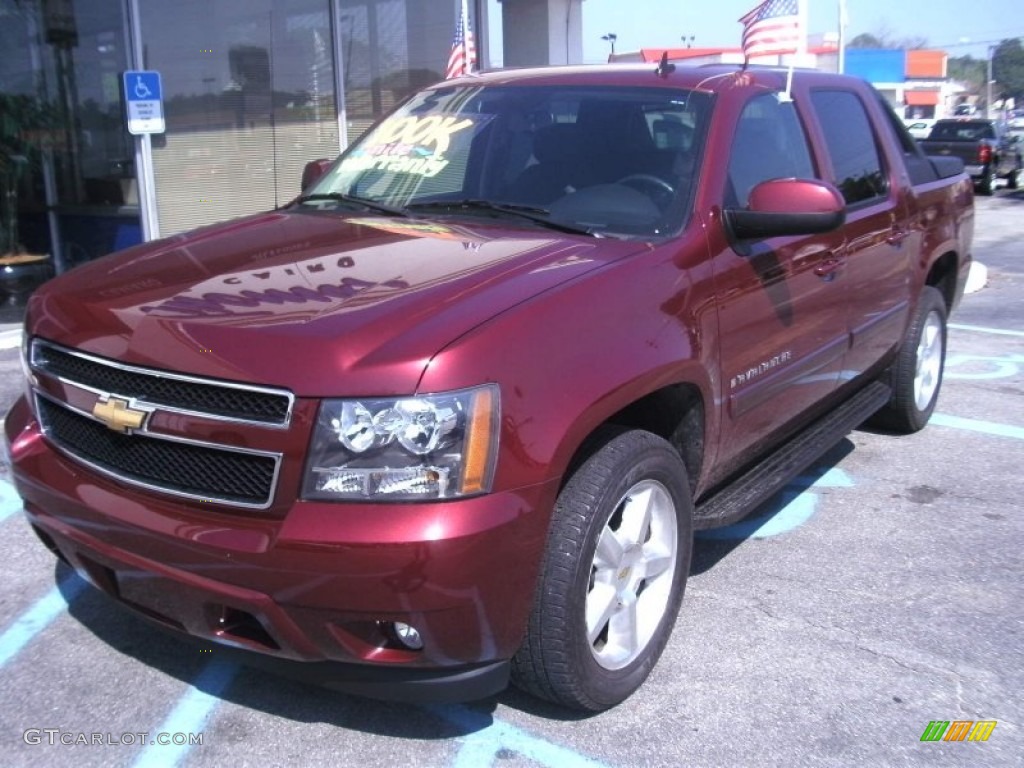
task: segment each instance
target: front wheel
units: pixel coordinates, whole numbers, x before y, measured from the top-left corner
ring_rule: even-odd
[[[637,431],[603,433],[603,445],[574,472],[557,499],[535,602],[524,642],[513,660],[513,679],[518,686],[538,696],[575,709],[600,712],[621,702],[641,686],[663,651],[682,600],[692,549],[692,504],[683,461],[669,443],[652,433]]]
[[[936,288],[928,286],[923,290],[915,315],[897,356],[888,373],[893,392],[890,402],[872,418],[872,423],[880,427],[902,433],[917,432],[926,425],[935,408],[941,385],[944,367],[947,331],[946,321],[947,311],[943,296]]]

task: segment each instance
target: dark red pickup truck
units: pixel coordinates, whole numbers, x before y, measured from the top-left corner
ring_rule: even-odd
[[[958,164],[925,158],[877,93],[857,79],[798,71],[789,98],[784,71],[664,66],[511,70],[445,82],[417,93],[363,137],[290,205],[278,210],[150,243],[81,267],[47,284],[30,300],[24,351],[29,387],[5,420],[14,474],[30,523],[46,546],[109,596],[163,625],[229,646],[254,650],[348,690],[393,697],[473,698],[493,694],[509,682],[568,706],[597,711],[619,703],[644,681],[668,641],[688,577],[694,529],[727,524],[747,514],[865,418],[898,432],[923,428],[935,405],[942,377],[947,317],[961,296],[971,258],[973,186]]]

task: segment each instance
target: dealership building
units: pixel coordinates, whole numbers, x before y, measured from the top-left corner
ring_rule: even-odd
[[[4,207],[0,223],[30,253],[51,255],[59,270],[139,242],[284,204],[298,193],[303,165],[311,159],[334,156],[407,93],[444,77],[460,3],[456,0],[5,0],[0,0],[0,200]],[[469,0],[480,67],[581,62],[582,0]],[[162,111],[162,131],[148,134],[153,124],[142,119],[129,130],[131,110],[140,98],[155,100]],[[160,79],[130,79],[125,72],[157,72]]]

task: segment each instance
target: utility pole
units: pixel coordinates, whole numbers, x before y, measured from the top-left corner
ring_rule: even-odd
[[[986,100],[985,117],[990,119],[994,117],[992,106],[993,67],[994,53],[997,47],[991,44],[988,49],[986,89]]]
[[[838,23],[839,32],[838,39],[838,72],[842,75],[845,71],[845,56],[846,34],[846,27],[848,23],[846,3],[846,0],[839,0],[838,7],[839,18]]]

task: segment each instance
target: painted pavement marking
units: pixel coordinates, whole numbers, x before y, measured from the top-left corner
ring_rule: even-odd
[[[1024,428],[1000,423],[959,417],[936,413],[931,416],[929,424],[934,425],[948,427],[1001,437],[1006,437],[1015,439],[1024,440]]]
[[[76,574],[72,573],[24,612],[0,637],[0,670],[17,655],[24,647],[55,620],[64,613],[68,605],[76,599],[86,587],[86,582]]]
[[[555,744],[512,725],[474,711],[464,706],[451,705],[447,706],[430,706],[425,709],[471,733],[461,737],[462,744],[451,768],[487,768],[498,764],[512,753],[522,755],[532,762],[547,768],[604,768],[604,764],[587,757],[570,748]]]
[[[237,665],[215,659],[206,665],[167,717],[154,733],[179,734],[194,734],[202,732],[211,715],[220,702],[222,695],[232,683],[238,672]],[[140,754],[134,763],[134,768],[174,768],[187,756],[192,747],[188,743],[164,745],[152,742]]]
[[[1005,335],[1019,337],[1024,337],[1024,331],[1010,330],[965,324],[953,323],[949,323],[948,328],[953,329],[978,332],[999,335]]]
[[[753,538],[760,539],[781,535],[799,527],[808,521],[815,513],[819,498],[816,489],[836,487],[851,487],[855,484],[844,470],[833,467],[819,475],[811,474],[800,475],[779,493],[779,502],[772,504],[766,512],[725,527],[698,531],[697,537],[703,539],[730,540]]]

